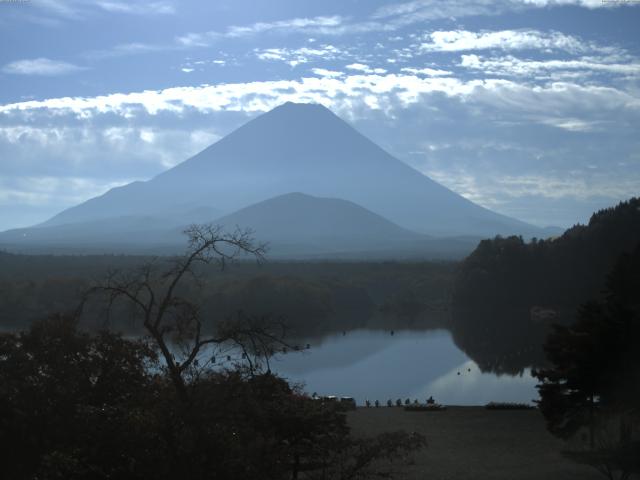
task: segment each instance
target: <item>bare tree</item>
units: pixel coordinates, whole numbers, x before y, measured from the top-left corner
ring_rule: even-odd
[[[93,287],[86,293],[82,305],[92,296],[99,294],[106,296],[109,312],[116,302],[124,302],[132,307],[135,319],[139,321],[158,349],[179,395],[184,400],[188,399],[186,373],[202,367],[199,358],[206,348],[232,343],[242,351],[242,356],[253,374],[258,365],[258,357],[267,358],[273,353],[274,344],[281,342],[284,334],[282,322],[271,322],[266,319],[252,319],[242,315],[235,321],[225,321],[217,331],[205,328],[199,307],[194,301],[178,292],[188,276],[194,279],[197,285],[202,285],[197,266],[218,263],[222,269],[229,262],[241,256],[250,256],[260,262],[264,259],[265,245],[255,243],[250,230],[237,229],[231,233],[226,233],[219,225],[193,225],[184,231],[188,238],[188,248],[184,255],[171,260],[165,269],[160,268],[156,259],[131,272],[110,272],[105,280]],[[177,349],[181,353],[176,357]]]

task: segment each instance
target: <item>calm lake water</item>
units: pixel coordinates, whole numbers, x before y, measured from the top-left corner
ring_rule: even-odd
[[[272,359],[271,368],[290,381],[304,384],[304,390],[310,394],[346,396],[354,397],[359,406],[367,399],[372,401],[379,400],[384,406],[388,399],[406,398],[417,399],[422,403],[431,395],[438,403],[450,405],[483,405],[491,401],[530,403],[539,396],[535,387],[536,381],[527,370],[520,376],[512,376],[481,373],[477,365],[456,347],[448,331],[396,331],[392,336],[389,331],[354,330],[328,337],[311,344],[311,349],[279,356]]]

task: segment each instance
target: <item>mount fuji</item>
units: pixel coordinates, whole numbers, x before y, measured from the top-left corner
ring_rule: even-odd
[[[0,233],[0,244],[12,247],[87,247],[129,243],[139,245],[169,245],[180,241],[171,232],[190,223],[208,221],[224,224],[242,220],[242,227],[256,228],[259,217],[262,231],[272,218],[275,228],[296,203],[296,217],[291,219],[287,239],[291,244],[310,245],[310,231],[314,231],[315,245],[339,237],[341,246],[360,244],[362,250],[377,249],[383,242],[393,248],[433,237],[483,237],[513,234],[528,236],[545,236],[546,230],[494,212],[472,202],[441,185],[394,157],[321,105],[286,103],[252,120],[191,158],[147,181],[139,181],[112,189],[104,194],[65,210],[43,223],[33,227]],[[364,233],[359,236],[354,228],[338,231],[328,217],[332,208],[336,217],[347,218]],[[260,215],[248,215],[237,212],[277,197],[278,201],[267,204]],[[303,220],[305,216],[317,218],[320,210],[325,215],[323,222],[315,222],[312,230]],[[295,191],[303,195],[289,195]]]

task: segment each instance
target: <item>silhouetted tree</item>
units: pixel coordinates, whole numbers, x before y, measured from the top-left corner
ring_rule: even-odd
[[[268,358],[272,351],[272,343],[282,341],[282,325],[277,325],[272,322],[261,322],[241,315],[235,324],[225,323],[215,332],[207,330],[202,318],[199,305],[184,292],[183,284],[187,276],[198,279],[197,266],[217,262],[223,269],[226,263],[244,255],[250,255],[259,261],[263,259],[266,246],[255,244],[250,230],[237,230],[231,233],[225,233],[220,225],[192,225],[184,232],[188,238],[188,248],[186,254],[174,259],[171,264],[163,269],[156,261],[147,263],[134,272],[111,272],[106,280],[88,290],[83,305],[94,294],[106,295],[110,309],[117,301],[122,301],[131,308],[135,319],[140,321],[153,343],[157,347],[180,398],[187,400],[185,376],[193,367],[201,367],[199,355],[209,346],[233,342],[247,355],[251,354],[257,357]],[[255,366],[249,361],[250,368]]]
[[[13,479],[40,478],[146,478],[149,454],[147,446],[158,442],[156,424],[147,407],[162,387],[150,372],[157,363],[154,351],[141,341],[129,341],[106,331],[94,337],[78,331],[73,318],[56,315],[47,320],[34,323],[30,330],[22,333],[0,335],[0,455],[4,477]],[[127,476],[130,469],[135,463],[138,475]]]
[[[605,301],[590,301],[580,308],[576,323],[570,326],[556,326],[544,346],[552,367],[533,372],[541,382],[538,386],[541,398],[539,404],[550,431],[563,438],[570,438],[583,428],[588,428],[590,452],[572,453],[573,458],[592,464],[612,478],[615,470],[621,471],[621,479],[640,466],[629,461],[629,452],[640,458],[639,442],[633,439],[632,430],[640,411],[640,307],[640,244],[632,254],[623,255],[608,278]],[[611,422],[620,424],[616,441],[602,436],[610,433]]]
[[[337,479],[355,478],[376,463],[375,451],[383,458],[423,446],[424,438],[403,433],[371,439],[351,439],[344,412],[337,403],[313,400],[269,372],[268,359],[277,347],[284,348],[282,325],[243,315],[213,327],[206,325],[196,302],[190,296],[184,278],[193,277],[198,284],[198,265],[214,262],[224,263],[245,254],[261,259],[265,249],[254,244],[247,230],[225,235],[218,226],[194,226],[187,230],[189,250],[163,269],[157,260],[131,272],[114,272],[87,293],[79,314],[91,298],[102,293],[111,312],[119,301],[128,307],[149,335],[137,345],[115,336],[113,341],[126,351],[142,348],[141,359],[161,360],[165,367],[136,365],[141,384],[139,390],[126,390],[112,402],[110,383],[104,381],[105,397],[96,394],[86,401],[83,395],[87,376],[90,385],[97,377],[85,363],[76,364],[83,351],[101,351],[100,342],[64,322],[47,341],[53,353],[46,366],[32,362],[43,340],[36,344],[34,353],[15,334],[2,337],[14,349],[0,357],[0,383],[6,377],[15,383],[15,393],[0,396],[0,407],[5,406],[6,416],[0,410],[0,421],[11,425],[6,437],[26,435],[27,443],[17,443],[15,458],[30,454],[29,462],[16,464],[6,460],[17,472],[16,478],[66,478],[70,479],[117,478],[226,478],[243,479],[266,478],[297,478],[303,473],[308,478]],[[42,402],[51,406],[35,424],[22,430],[12,419],[20,409],[20,395],[31,400],[33,413],[42,411]],[[211,346],[230,344],[241,354],[239,361],[225,369],[214,368],[214,356],[203,356]],[[107,372],[113,363],[118,379],[108,377],[119,386],[129,370],[127,364],[119,365],[118,349],[103,365]],[[43,382],[60,397],[49,397],[46,392],[31,397],[30,382],[44,374]],[[16,378],[11,365],[22,360],[29,364],[30,374]],[[31,450],[28,441],[32,435],[45,446]],[[42,431],[37,429],[50,423],[56,427]],[[79,339],[88,344],[77,352]],[[70,382],[59,376],[69,371]],[[266,361],[266,372],[261,368],[260,361]],[[50,378],[48,371],[61,372]]]
[[[201,479],[230,478],[239,480],[301,478],[336,479],[359,478],[366,472],[388,473],[387,457],[399,460],[404,454],[424,445],[423,437],[398,433],[367,439],[351,437],[344,412],[336,402],[325,402],[307,397],[273,374],[250,374],[241,368],[222,370],[206,369],[199,377],[188,377],[189,408],[184,408],[168,372],[159,369],[154,349],[143,340],[128,340],[109,332],[90,335],[79,330],[75,318],[55,316],[37,323],[27,332],[0,334],[0,459],[3,477],[15,480],[52,479],[85,480],[112,478],[173,480],[177,478]]]
[[[555,326],[545,345],[545,350],[553,367],[536,371],[535,374],[542,383],[538,385],[540,396],[539,406],[545,416],[549,430],[556,435],[565,438],[571,437],[584,426],[589,426],[590,445],[594,446],[595,417],[600,401],[600,395],[604,392],[607,376],[611,374],[609,362],[615,353],[607,349],[606,338],[601,337],[607,333],[608,322],[600,304],[591,301],[581,307],[576,324],[569,327]]]
[[[544,355],[541,346],[548,333],[548,322],[532,313],[539,308],[553,312],[556,322],[566,326],[574,321],[577,307],[596,297],[604,287],[604,280],[621,254],[632,251],[640,240],[640,198],[633,198],[614,207],[593,213],[587,226],[575,225],[559,237],[527,242],[521,237],[499,237],[481,241],[476,250],[462,262],[455,280],[452,298],[452,329],[456,343],[485,370],[514,373],[528,367],[544,364]]]

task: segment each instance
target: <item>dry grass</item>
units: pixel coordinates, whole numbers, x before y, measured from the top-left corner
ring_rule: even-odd
[[[440,480],[520,480],[595,480],[603,478],[594,470],[573,463],[560,455],[564,444],[546,431],[543,418],[538,410],[487,410],[482,407],[449,407],[446,411],[424,412],[409,412],[397,407],[376,408],[361,408],[349,413],[349,421],[356,435],[369,435],[396,430],[414,431],[423,434],[427,438],[428,448],[414,455],[414,461],[396,478]]]

